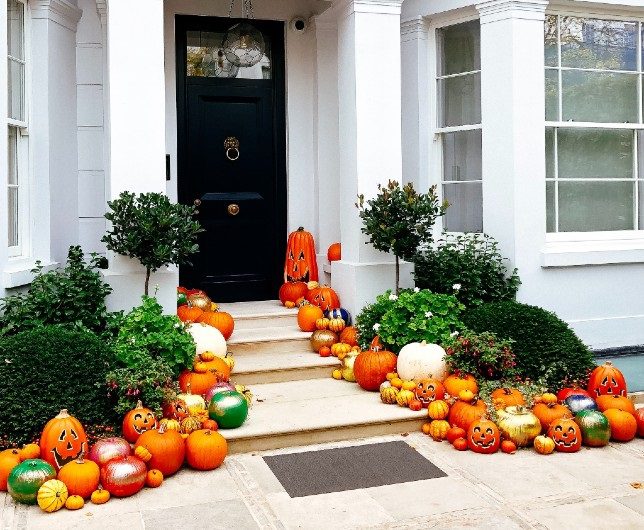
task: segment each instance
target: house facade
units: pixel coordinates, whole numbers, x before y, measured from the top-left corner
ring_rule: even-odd
[[[194,266],[161,270],[151,278],[166,309],[173,310],[177,283],[211,288],[228,300],[276,298],[287,233],[303,226],[315,235],[322,279],[338,290],[347,309],[354,312],[394,283],[394,260],[366,245],[354,200],[359,192],[368,196],[389,179],[413,183],[422,191],[434,184],[452,205],[436,230],[490,233],[523,279],[517,299],[546,308],[568,321],[586,343],[597,348],[644,344],[644,63],[644,1],[632,0],[594,2],[530,0],[341,0],[236,0],[8,0],[0,5],[0,27],[7,27],[7,38],[0,39],[0,82],[9,95],[0,99],[0,113],[8,118],[0,133],[0,167],[7,169],[0,196],[0,297],[28,285],[36,259],[49,268],[64,261],[69,244],[82,244],[84,251],[107,254],[109,266],[103,273],[118,294],[109,303],[123,309],[139,302],[144,273],[135,262],[108,253],[100,240],[105,231],[105,204],[123,191],[167,193],[173,200],[196,205],[205,231]],[[326,248],[334,241],[342,242],[342,261],[327,264]],[[258,54],[248,66],[228,54],[231,50]]]

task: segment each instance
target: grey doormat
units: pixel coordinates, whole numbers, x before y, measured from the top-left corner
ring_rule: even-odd
[[[365,488],[436,478],[447,476],[444,472],[403,441],[389,442],[304,452],[284,454],[262,457],[291,498]]]

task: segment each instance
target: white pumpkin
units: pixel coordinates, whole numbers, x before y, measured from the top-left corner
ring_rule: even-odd
[[[226,356],[227,349],[225,340],[222,334],[217,328],[201,323],[194,323],[187,326],[187,331],[191,334],[196,345],[196,354],[199,355],[206,351],[209,351],[222,358]]]
[[[434,379],[442,382],[448,376],[448,370],[445,360],[446,351],[437,344],[428,344],[424,341],[421,343],[411,343],[403,347],[400,351],[397,362],[397,371],[400,378],[404,380],[411,380]]]

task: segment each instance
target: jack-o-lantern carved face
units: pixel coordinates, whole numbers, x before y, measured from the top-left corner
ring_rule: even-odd
[[[582,436],[581,431],[576,422],[571,419],[567,419],[563,418],[552,422],[548,431],[548,436],[554,440],[556,451],[565,452],[576,452],[581,448],[582,442]]]
[[[443,399],[445,395],[445,389],[441,382],[431,379],[426,379],[418,382],[415,391],[416,398],[421,402],[424,408],[427,408],[430,403],[434,401]]]
[[[188,407],[184,400],[180,399],[176,399],[166,403],[165,402],[162,409],[164,418],[181,420],[185,418],[189,415]]]
[[[289,235],[287,244],[284,277],[284,281],[300,281],[305,282],[318,280],[317,260],[315,252],[315,246],[312,234],[304,230],[302,226],[297,230]]]
[[[88,448],[86,435],[82,425],[77,419],[69,415],[66,410],[62,410],[59,415],[49,421],[45,427],[41,436],[40,445],[42,458],[58,469],[67,463],[74,460],[79,457],[81,453],[86,453]]]
[[[306,298],[310,304],[320,307],[323,311],[327,311],[341,307],[340,306],[340,301],[338,295],[331,287],[325,286],[320,286],[308,291]]]
[[[152,412],[148,411],[147,412],[136,412],[133,417],[132,422],[132,427],[139,435],[148,430],[156,428],[156,420]]]
[[[625,379],[621,371],[614,366],[608,361],[594,369],[589,378],[588,386],[587,390],[592,397],[596,397],[602,395],[609,395],[626,396],[627,390]]]
[[[494,422],[486,419],[480,419],[475,421],[470,425],[467,436],[468,446],[472,451],[483,454],[490,454],[497,451],[500,445],[500,433],[498,428]]]
[[[58,437],[58,441],[51,450],[51,452],[58,468],[62,467],[65,464],[78,458],[81,452],[87,453],[87,443],[84,438],[84,434],[79,434],[74,427],[70,427],[61,429]]]
[[[143,407],[142,403],[139,401],[136,407],[128,412],[124,418],[122,428],[124,437],[131,443],[135,443],[139,436],[146,431],[157,428],[157,421],[153,413],[150,409]]]

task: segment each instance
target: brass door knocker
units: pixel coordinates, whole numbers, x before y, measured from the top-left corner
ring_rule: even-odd
[[[235,161],[239,158],[240,154],[239,147],[239,140],[235,137],[227,137],[224,142],[225,153],[227,158],[231,161]]]

